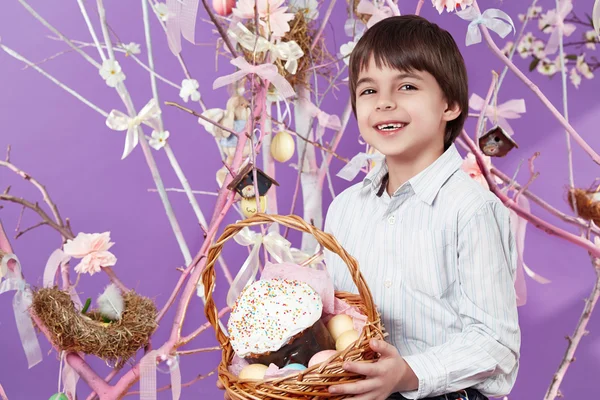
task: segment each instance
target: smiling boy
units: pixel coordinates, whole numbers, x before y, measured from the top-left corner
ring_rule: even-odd
[[[367,376],[363,381],[332,386],[329,391],[362,400],[402,399],[477,400],[508,394],[514,384],[518,369],[520,339],[514,282],[516,266],[516,246],[510,226],[508,209],[490,192],[484,189],[460,169],[462,159],[453,143],[462,130],[468,110],[467,74],[462,56],[450,34],[417,15],[386,18],[366,31],[353,50],[350,60],[350,89],[353,108],[363,140],[384,155],[386,160],[371,171],[362,182],[352,186],[335,198],[328,211],[325,227],[358,262],[380,312],[390,343],[375,340],[371,345],[381,356],[376,363],[346,363],[344,368]],[[337,290],[356,291],[347,267],[337,255],[326,251],[326,262]]]

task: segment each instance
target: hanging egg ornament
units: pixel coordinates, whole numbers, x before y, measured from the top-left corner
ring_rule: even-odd
[[[284,130],[278,132],[272,140],[270,149],[272,157],[279,162],[286,162],[291,159],[295,151],[295,143],[294,139],[290,133]]]
[[[215,11],[218,15],[223,16],[229,16],[232,12],[233,7],[234,9],[235,4],[235,0],[213,0],[212,4]]]
[[[243,214],[246,218],[250,218],[252,216],[257,213],[257,205],[256,200],[253,196],[252,198],[242,198],[240,202],[240,206]],[[260,208],[260,212],[263,213],[266,211],[267,205],[267,200],[266,196],[260,196],[259,198]]]
[[[53,395],[52,395],[49,400],[69,400],[67,396],[63,393],[57,393]]]

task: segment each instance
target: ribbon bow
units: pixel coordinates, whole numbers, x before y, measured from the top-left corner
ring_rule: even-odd
[[[181,393],[181,373],[178,360],[174,357],[161,354],[159,350],[152,350],[143,357],[140,362],[140,400],[157,400],[157,384],[156,373],[157,359],[165,361],[169,368],[171,377],[171,382],[172,396],[173,400],[179,400]]]
[[[363,152],[360,152],[351,159],[337,174],[337,176],[348,181],[352,181],[356,177],[367,161],[374,160],[375,162],[379,162],[383,160],[384,156],[379,153],[371,154],[367,154]]]
[[[274,44],[270,42],[265,38],[259,35],[256,35],[247,29],[242,23],[238,22],[237,26],[241,32],[237,32],[232,29],[228,30],[228,35],[237,41],[245,49],[259,53],[270,51],[274,58],[278,59],[285,60],[285,69],[291,74],[295,74],[298,66],[298,61],[304,54],[300,46],[295,41],[281,42]]]
[[[466,45],[469,46],[481,42],[482,38],[478,25],[484,25],[489,29],[494,31],[503,38],[507,36],[511,31],[515,31],[514,23],[508,14],[498,9],[489,9],[480,14],[478,10],[473,7],[469,7],[456,13],[461,19],[470,21],[466,38]]]
[[[195,27],[199,0],[166,0],[169,16],[166,22],[166,28],[169,47],[175,56],[181,52],[181,35],[191,43],[195,43]]]
[[[263,79],[270,81],[284,98],[295,96],[295,91],[287,80],[279,74],[275,65],[271,64],[250,65],[242,56],[231,60],[231,64],[239,68],[239,70],[231,74],[217,78],[213,83],[213,89],[215,89],[235,82],[247,75],[252,73],[257,75]]]
[[[22,274],[20,263],[16,255],[10,253],[3,256],[1,262],[1,269],[6,272],[6,279],[0,283],[0,294],[14,290],[16,292],[13,298],[13,309],[18,330],[28,363],[29,368],[31,368],[43,360],[41,350],[34,328],[32,321],[29,315],[28,310],[32,303],[32,295],[29,286],[25,281]]]
[[[524,99],[512,99],[496,107],[489,105],[486,108],[485,115],[496,122],[504,128],[508,134],[512,136],[514,133],[511,127],[507,121],[507,119],[516,119],[521,117],[521,114],[526,112],[525,102]],[[469,100],[469,105],[473,110],[481,111],[484,106],[484,99],[476,94],[473,94]]]
[[[386,6],[377,7],[374,4],[367,0],[361,0],[357,6],[356,10],[358,13],[371,15],[371,17],[366,24],[368,29],[376,23],[393,15],[393,13],[390,7]]]
[[[106,120],[106,124],[110,129],[118,131],[127,131],[125,145],[122,159],[126,158],[137,145],[138,143],[138,137],[136,133],[137,127],[143,123],[144,123],[156,130],[160,130],[159,125],[158,116],[162,113],[158,105],[154,99],[151,99],[142,109],[137,116],[133,117],[133,118],[120,111],[112,109]]]
[[[231,285],[229,292],[227,294],[227,303],[229,307],[233,307],[239,295],[247,285],[253,282],[258,272],[259,264],[259,251],[262,244],[277,263],[293,262],[293,257],[291,253],[291,243],[279,234],[273,231],[264,236],[251,230],[247,226],[233,237],[238,244],[245,246],[252,246],[251,252],[239,271]]]
[[[308,113],[312,117],[317,118],[318,122],[317,133],[317,137],[321,138],[324,132],[325,128],[329,128],[335,130],[341,130],[341,122],[338,116],[329,114],[323,111],[309,100],[305,98],[300,99],[300,104]]]
[[[546,55],[553,54],[559,49],[560,35],[570,36],[575,31],[576,25],[568,23],[566,25],[564,22],[565,17],[572,11],[573,5],[571,0],[560,0],[557,9],[549,12],[553,12],[550,23],[554,28],[544,50]]]

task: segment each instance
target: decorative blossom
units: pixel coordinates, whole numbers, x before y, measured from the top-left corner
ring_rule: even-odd
[[[541,6],[533,6],[535,7],[530,7],[528,10],[528,15],[529,19],[534,19],[538,17],[541,14],[542,8]],[[518,17],[521,22],[525,22],[525,14],[519,14]]]
[[[588,79],[592,79],[594,76],[589,66],[585,61],[585,53],[578,56],[576,63],[576,67],[579,73],[583,76]]]
[[[181,89],[179,95],[183,100],[187,103],[191,96],[191,100],[195,102],[200,100],[200,94],[198,90],[199,84],[197,80],[193,79],[184,79],[182,82]]]
[[[122,45],[122,48],[127,52],[126,54],[127,56],[131,54],[138,54],[141,52],[139,44],[132,42],[130,42],[130,43],[126,45]]]
[[[489,186],[477,162],[475,155],[469,152],[464,159],[462,164],[461,169],[469,175],[473,179],[482,186],[487,189],[489,189]],[[492,168],[491,158],[488,156],[482,155],[485,165],[488,170]],[[500,184],[502,182],[497,176],[495,179],[496,183]]]
[[[522,58],[526,58],[531,54],[533,46],[533,44],[536,39],[531,32],[527,32],[529,33],[525,34],[519,43],[517,47],[517,51]]]
[[[80,233],[73,239],[68,240],[64,247],[65,254],[75,258],[80,258],[83,260],[73,269],[78,273],[88,273],[91,275],[100,271],[102,267],[106,267],[115,266],[117,259],[112,253],[108,251],[114,244],[110,240],[110,232],[105,232],[100,234],[96,233],[92,234]]]
[[[504,55],[508,57],[512,51],[515,45],[513,41],[508,41],[505,45],[501,50]]]
[[[578,73],[576,68],[572,68],[570,71],[569,77],[571,82],[575,88],[578,88],[580,84],[582,79],[580,75]]]
[[[172,16],[169,12],[168,7],[166,3],[157,3],[155,6],[155,10],[159,17],[163,22],[165,22]]]
[[[558,70],[556,63],[552,61],[547,58],[545,58],[541,60],[537,66],[537,71],[543,75],[550,76],[554,75]]]
[[[166,145],[166,141],[169,137],[170,135],[169,131],[161,131],[153,130],[151,137],[148,144],[156,150],[159,150],[165,146]]]
[[[126,78],[125,74],[123,73],[118,61],[115,60],[105,59],[99,71],[100,74],[106,83],[110,87],[115,87],[121,82],[125,80]]]
[[[588,49],[595,50],[596,48],[596,43],[598,43],[596,39],[597,38],[597,34],[594,30],[590,30],[585,33],[586,46]]]
[[[261,26],[265,27],[271,32],[273,37],[279,38],[291,29],[288,22],[294,19],[294,14],[286,12],[288,8],[287,6],[282,6],[285,0],[257,0],[256,4]],[[255,15],[255,0],[238,0],[236,7],[233,11],[234,16],[243,19],[253,19]]]
[[[542,40],[536,40],[531,46],[531,51],[534,56],[539,59],[542,59],[546,57],[545,49],[546,45]]]
[[[432,0],[432,3],[439,13],[441,14],[445,7],[448,13],[457,10],[459,6],[463,9],[473,4],[473,0]]]
[[[298,11],[302,11],[305,17],[309,21],[314,20],[318,17],[319,13],[318,8],[319,4],[318,4],[317,0],[289,0],[289,10],[294,14],[298,12]]]
[[[344,63],[347,65],[349,65],[350,56],[356,45],[356,41],[351,41],[349,42],[344,44],[340,46],[340,54],[343,59]]]

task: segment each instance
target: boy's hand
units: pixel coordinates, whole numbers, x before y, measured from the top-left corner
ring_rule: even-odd
[[[418,389],[418,379],[410,367],[400,355],[395,347],[381,340],[370,340],[370,347],[381,355],[380,359],[373,363],[359,362],[348,362],[344,363],[343,368],[348,371],[360,374],[365,375],[366,379],[357,382],[332,386],[328,389],[331,394],[350,394],[357,395],[349,398],[357,400],[386,400],[390,394],[400,391],[406,391]]]
[[[216,387],[220,389],[223,390],[226,388],[224,386],[218,378],[216,383]],[[231,400],[227,393],[225,391],[224,396],[224,400]]]

